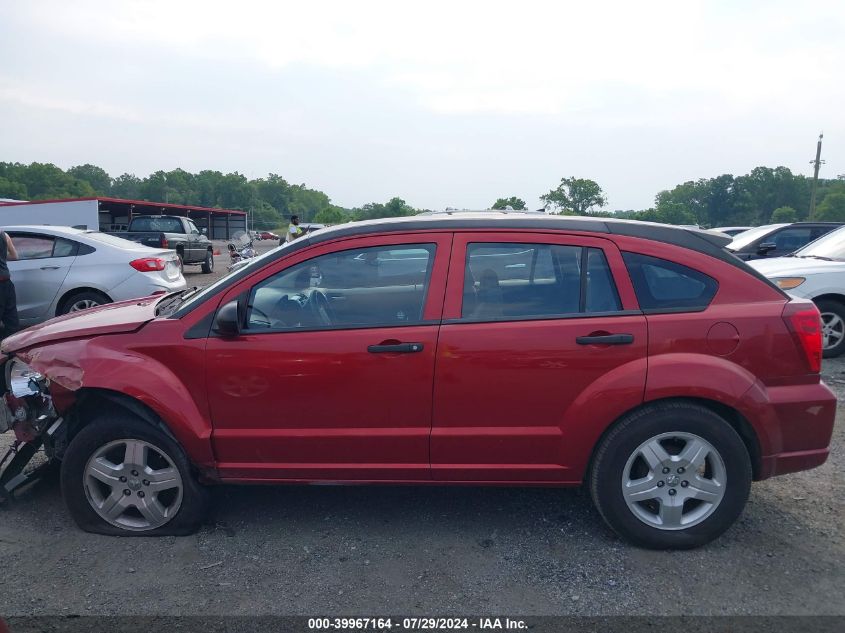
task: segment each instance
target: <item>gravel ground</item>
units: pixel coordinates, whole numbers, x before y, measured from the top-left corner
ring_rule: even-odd
[[[755,484],[745,513],[730,531],[708,547],[686,552],[656,552],[637,549],[621,541],[605,527],[583,490],[450,487],[216,487],[211,518],[198,534],[181,538],[114,538],[89,535],[77,529],[64,510],[56,479],[43,480],[24,493],[13,508],[0,510],[0,614],[7,616],[67,614],[327,615],[578,614],[604,615],[623,614],[820,614],[845,615],[845,471],[843,416],[839,415],[830,460],[820,468]],[[825,379],[845,400],[845,360],[825,361]],[[189,285],[211,281],[188,269]]]

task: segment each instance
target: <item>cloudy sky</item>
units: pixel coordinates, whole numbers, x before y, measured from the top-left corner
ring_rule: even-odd
[[[592,177],[606,190],[611,210],[650,207],[656,192],[687,180],[781,164],[808,175],[819,130],[825,133],[823,177],[845,173],[845,4],[841,0],[694,2],[437,1],[271,2],[198,0],[130,1],[4,0],[0,8],[0,160],[53,162],[62,167],[91,162],[116,175],[127,171],[142,176],[161,168],[237,170],[253,178],[273,172],[324,191],[338,204],[350,207],[399,195],[418,208],[486,208],[499,196],[518,195],[533,205],[564,176]]]

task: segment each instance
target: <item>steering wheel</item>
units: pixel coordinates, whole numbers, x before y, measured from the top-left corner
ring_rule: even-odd
[[[268,328],[273,327],[273,323],[270,317],[256,306],[251,306],[250,309],[249,324]]]
[[[320,289],[312,288],[308,296],[308,307],[315,319],[316,323],[327,326],[332,325],[333,319],[332,310],[330,306],[329,301],[325,294]]]

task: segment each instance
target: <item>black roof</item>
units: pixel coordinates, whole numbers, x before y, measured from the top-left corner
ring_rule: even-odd
[[[342,224],[314,233],[291,244],[300,248],[337,238],[382,233],[428,230],[448,230],[521,229],[594,232],[647,238],[713,254],[730,242],[730,238],[699,229],[685,228],[650,222],[594,217],[529,214],[505,211],[496,211],[442,213],[395,218],[386,218]]]
[[[310,233],[295,240],[262,260],[266,263],[313,245],[340,238],[379,234],[428,230],[477,230],[494,229],[579,231],[636,237],[674,245],[709,255],[739,268],[771,285],[765,277],[723,248],[733,239],[724,235],[703,230],[642,221],[579,216],[545,215],[517,213],[506,211],[467,212],[463,211],[361,221],[337,225]],[[251,273],[251,266],[247,265],[226,279],[230,282],[221,286],[221,290]],[[173,316],[180,317],[190,310],[178,310]]]

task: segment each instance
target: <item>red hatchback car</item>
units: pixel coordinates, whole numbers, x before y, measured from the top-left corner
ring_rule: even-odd
[[[102,306],[33,327],[3,341],[8,391],[0,422],[13,429],[21,445],[44,445],[48,455],[61,460],[62,490],[72,516],[85,531],[123,535],[187,534],[198,526],[206,503],[206,483],[312,482],[588,486],[599,512],[613,529],[638,545],[659,548],[690,548],[714,539],[738,519],[753,481],[818,466],[827,459],[837,400],[820,380],[821,342],[819,312],[809,301],[792,299],[722,248],[727,239],[701,231],[617,220],[487,213],[443,215],[354,223],[327,229],[279,247],[204,289]]]

